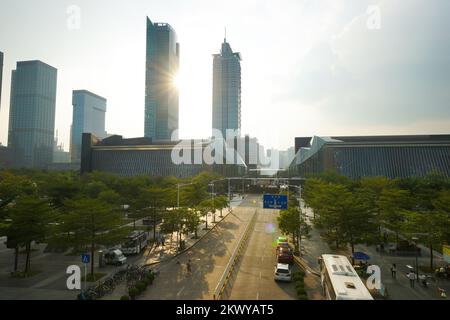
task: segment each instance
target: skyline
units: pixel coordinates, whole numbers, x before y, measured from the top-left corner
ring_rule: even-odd
[[[143,136],[145,77],[145,19],[148,14],[156,22],[168,22],[176,31],[183,50],[180,61],[180,138],[204,138],[210,135],[212,104],[212,57],[223,37],[223,27],[227,26],[227,38],[242,54],[242,133],[257,137],[265,148],[286,149],[294,144],[294,136],[331,135],[365,135],[446,133],[450,127],[449,94],[446,89],[450,84],[449,60],[450,39],[447,33],[450,13],[448,2],[437,0],[426,2],[417,0],[392,3],[384,1],[350,1],[338,4],[331,1],[288,1],[281,6],[274,1],[259,2],[247,1],[240,5],[239,13],[232,10],[239,2],[218,5],[203,1],[184,3],[168,1],[162,5],[152,1],[133,1],[132,7],[109,1],[107,13],[102,9],[106,2],[77,1],[81,14],[80,30],[70,30],[66,27],[70,2],[53,3],[45,0],[38,4],[6,0],[0,11],[0,51],[5,53],[2,102],[0,112],[0,141],[6,145],[10,94],[11,70],[17,61],[37,59],[56,67],[58,71],[58,81],[56,127],[67,151],[69,147],[72,90],[83,89],[98,93],[108,99],[106,130],[126,137]],[[368,30],[366,8],[377,3],[381,10],[381,30]],[[128,121],[122,121],[125,109]],[[270,131],[260,124],[270,124]]]

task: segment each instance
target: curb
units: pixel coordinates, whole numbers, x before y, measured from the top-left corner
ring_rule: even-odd
[[[310,272],[313,275],[319,277],[321,276],[319,272],[316,271],[307,265],[307,263],[301,258],[294,256],[294,260],[295,262],[298,266],[306,271]]]

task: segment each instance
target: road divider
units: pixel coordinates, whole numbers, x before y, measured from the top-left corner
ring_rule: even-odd
[[[221,300],[226,289],[235,270],[237,263],[242,255],[246,244],[247,243],[252,231],[256,221],[257,213],[256,209],[245,230],[241,236],[238,243],[235,248],[231,257],[215,289],[213,295],[213,300]]]
[[[303,261],[304,260],[296,256],[294,256],[294,262],[302,269],[316,276],[320,277],[320,273],[315,270],[307,265],[307,263]]]

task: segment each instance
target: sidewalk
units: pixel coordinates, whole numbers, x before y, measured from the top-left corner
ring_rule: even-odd
[[[450,281],[446,280],[439,281],[438,284],[432,282],[427,289],[417,282],[414,289],[410,287],[409,279],[406,277],[407,265],[415,265],[415,257],[411,257],[393,256],[377,252],[375,246],[355,245],[355,251],[361,251],[367,253],[371,258],[370,263],[380,266],[381,272],[382,282],[385,286],[389,295],[389,299],[394,300],[421,300],[440,299],[437,294],[437,286],[443,288],[450,293]],[[330,253],[335,253],[329,246],[320,236],[319,231],[312,224],[313,213],[311,208],[305,209],[308,222],[312,227],[310,239],[302,240],[302,246],[305,247],[301,257],[307,264],[311,268],[319,272],[319,267],[317,259],[321,254]],[[397,276],[394,280],[391,275],[390,268],[394,262],[397,267]],[[429,260],[428,255],[418,258],[419,265],[427,265]],[[351,255],[350,249],[343,249],[339,254]]]
[[[207,218],[208,220],[208,228],[209,229],[205,230],[205,219],[203,216],[201,224],[198,226],[197,233],[197,238],[194,238],[194,233],[184,234],[183,233],[181,237],[184,242],[185,240],[185,249],[181,251],[177,250],[177,233],[167,234],[164,235],[165,239],[165,244],[157,246],[156,244],[146,250],[144,254],[143,264],[150,265],[159,263],[170,259],[187,250],[197,243],[200,239],[210,231],[229,214],[228,209],[224,209],[222,213],[223,213],[223,217],[220,217],[220,213],[218,209],[216,212],[215,223],[213,221],[213,215],[209,214]]]
[[[141,258],[134,263],[138,265],[157,265],[171,260],[180,254],[190,249],[191,248],[212,230],[223,220],[227,217],[229,213],[228,209],[224,209],[222,213],[224,217],[220,217],[220,211],[216,210],[215,224],[213,221],[213,215],[209,214],[207,218],[208,220],[208,230],[205,230],[205,220],[203,216],[202,223],[198,226],[197,233],[198,238],[193,238],[194,234],[182,235],[182,238],[185,242],[185,249],[181,251],[177,251],[177,234],[175,231],[172,235],[172,240],[170,234],[164,234],[165,242],[164,246],[160,245],[159,246],[153,245],[152,247],[148,247]],[[127,290],[126,281],[124,281],[118,285],[112,293],[102,298],[102,300],[118,300],[122,296],[127,294]],[[230,203],[231,208],[235,208],[241,203],[242,199],[233,198]]]

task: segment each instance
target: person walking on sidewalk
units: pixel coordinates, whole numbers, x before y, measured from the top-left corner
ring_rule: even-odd
[[[397,272],[396,268],[396,264],[394,264],[396,263],[392,264],[391,269],[390,267],[392,278],[395,279],[396,279],[396,270]]]
[[[415,273],[413,272],[411,272],[407,274],[408,279],[409,277],[410,283],[411,288],[414,288],[416,277]]]
[[[191,273],[191,269],[192,271],[191,266],[191,260],[189,259],[186,265],[188,273]]]
[[[165,245],[165,239],[164,235],[161,235],[160,239],[162,247],[163,246]]]

